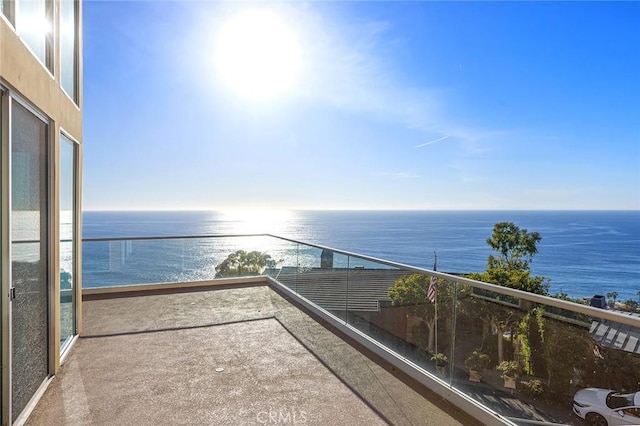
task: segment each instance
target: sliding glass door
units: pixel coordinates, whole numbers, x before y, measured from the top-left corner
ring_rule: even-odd
[[[48,278],[49,274],[48,255],[48,224],[47,203],[48,199],[47,180],[48,169],[47,164],[48,124],[13,99],[11,111],[11,263],[12,270],[11,289],[12,304],[11,311],[11,334],[12,360],[11,364],[12,416],[14,420],[24,409],[48,375],[49,356],[48,349]]]
[[[0,189],[0,268],[0,294],[6,294],[5,281],[8,282],[9,275],[7,270],[11,268],[5,268],[5,252],[8,256],[8,230],[5,223],[5,210],[9,200],[7,187],[8,183],[5,178],[5,171],[9,170],[8,156],[5,151],[5,142],[8,138],[6,130],[8,122],[8,97],[0,85]],[[3,297],[0,301],[0,330],[0,408],[0,423],[4,424],[5,386],[5,375],[8,370],[4,368],[6,360],[5,347],[5,336],[9,335],[5,331],[6,324],[4,313],[8,307],[7,298]],[[2,0],[0,0],[0,5],[2,5]]]

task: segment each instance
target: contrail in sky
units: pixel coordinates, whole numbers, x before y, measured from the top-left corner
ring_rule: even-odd
[[[417,148],[427,146],[444,140],[450,137],[448,135],[422,144],[421,144],[414,146]]]

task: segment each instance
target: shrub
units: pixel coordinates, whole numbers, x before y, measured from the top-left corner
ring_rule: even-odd
[[[438,352],[438,353],[432,355],[431,360],[436,362],[436,365],[440,367],[445,366],[446,363],[448,359],[443,353]]]
[[[479,371],[487,368],[490,362],[490,357],[486,354],[481,352],[479,348],[471,352],[465,361],[465,366],[469,369],[475,370]]]
[[[521,369],[520,364],[516,361],[503,361],[497,366],[497,370],[501,372],[501,376],[503,379],[508,377],[511,378],[515,378],[519,377],[521,373]]]
[[[523,381],[520,382],[521,388],[522,393],[527,396],[533,397],[535,398],[541,396],[544,392],[544,387],[542,382],[538,379],[531,379],[533,380]]]

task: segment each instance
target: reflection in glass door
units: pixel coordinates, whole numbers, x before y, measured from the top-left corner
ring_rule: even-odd
[[[11,115],[11,223],[12,306],[11,315],[12,363],[12,417],[14,421],[22,411],[48,375],[48,292],[47,279],[48,275],[47,210],[47,139],[48,126],[35,115],[13,100]]]
[[[6,195],[4,171],[5,169],[5,144],[9,140],[5,140],[5,136],[3,126],[8,118],[4,117],[7,110],[4,103],[8,100],[8,96],[4,92],[2,86],[0,86],[0,189],[0,218],[4,218],[6,203]],[[4,332],[4,313],[6,299],[0,300],[0,318],[3,318],[0,327],[0,358],[3,362],[0,362],[0,423],[4,421],[4,414],[3,410],[4,406],[4,379],[7,372],[4,368],[5,355]],[[0,293],[7,294],[4,286],[5,278],[4,264],[6,245],[5,237],[7,237],[4,222],[0,226]],[[2,10],[2,1],[0,1],[0,13]]]
[[[75,333],[75,307],[74,287],[75,279],[75,208],[76,204],[75,189],[75,143],[61,133],[60,146],[60,163],[59,167],[60,173],[59,201],[60,235],[60,351],[63,352]]]

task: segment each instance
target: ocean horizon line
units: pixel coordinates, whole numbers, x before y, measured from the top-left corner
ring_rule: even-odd
[[[397,209],[373,208],[366,209],[356,208],[273,208],[223,208],[201,209],[197,208],[191,209],[143,209],[134,208],[130,209],[83,209],[82,212],[106,212],[113,213],[117,212],[130,213],[140,212],[144,213],[153,212],[231,212],[258,211],[321,212],[426,212],[640,212],[640,209],[423,209],[419,208]]]

